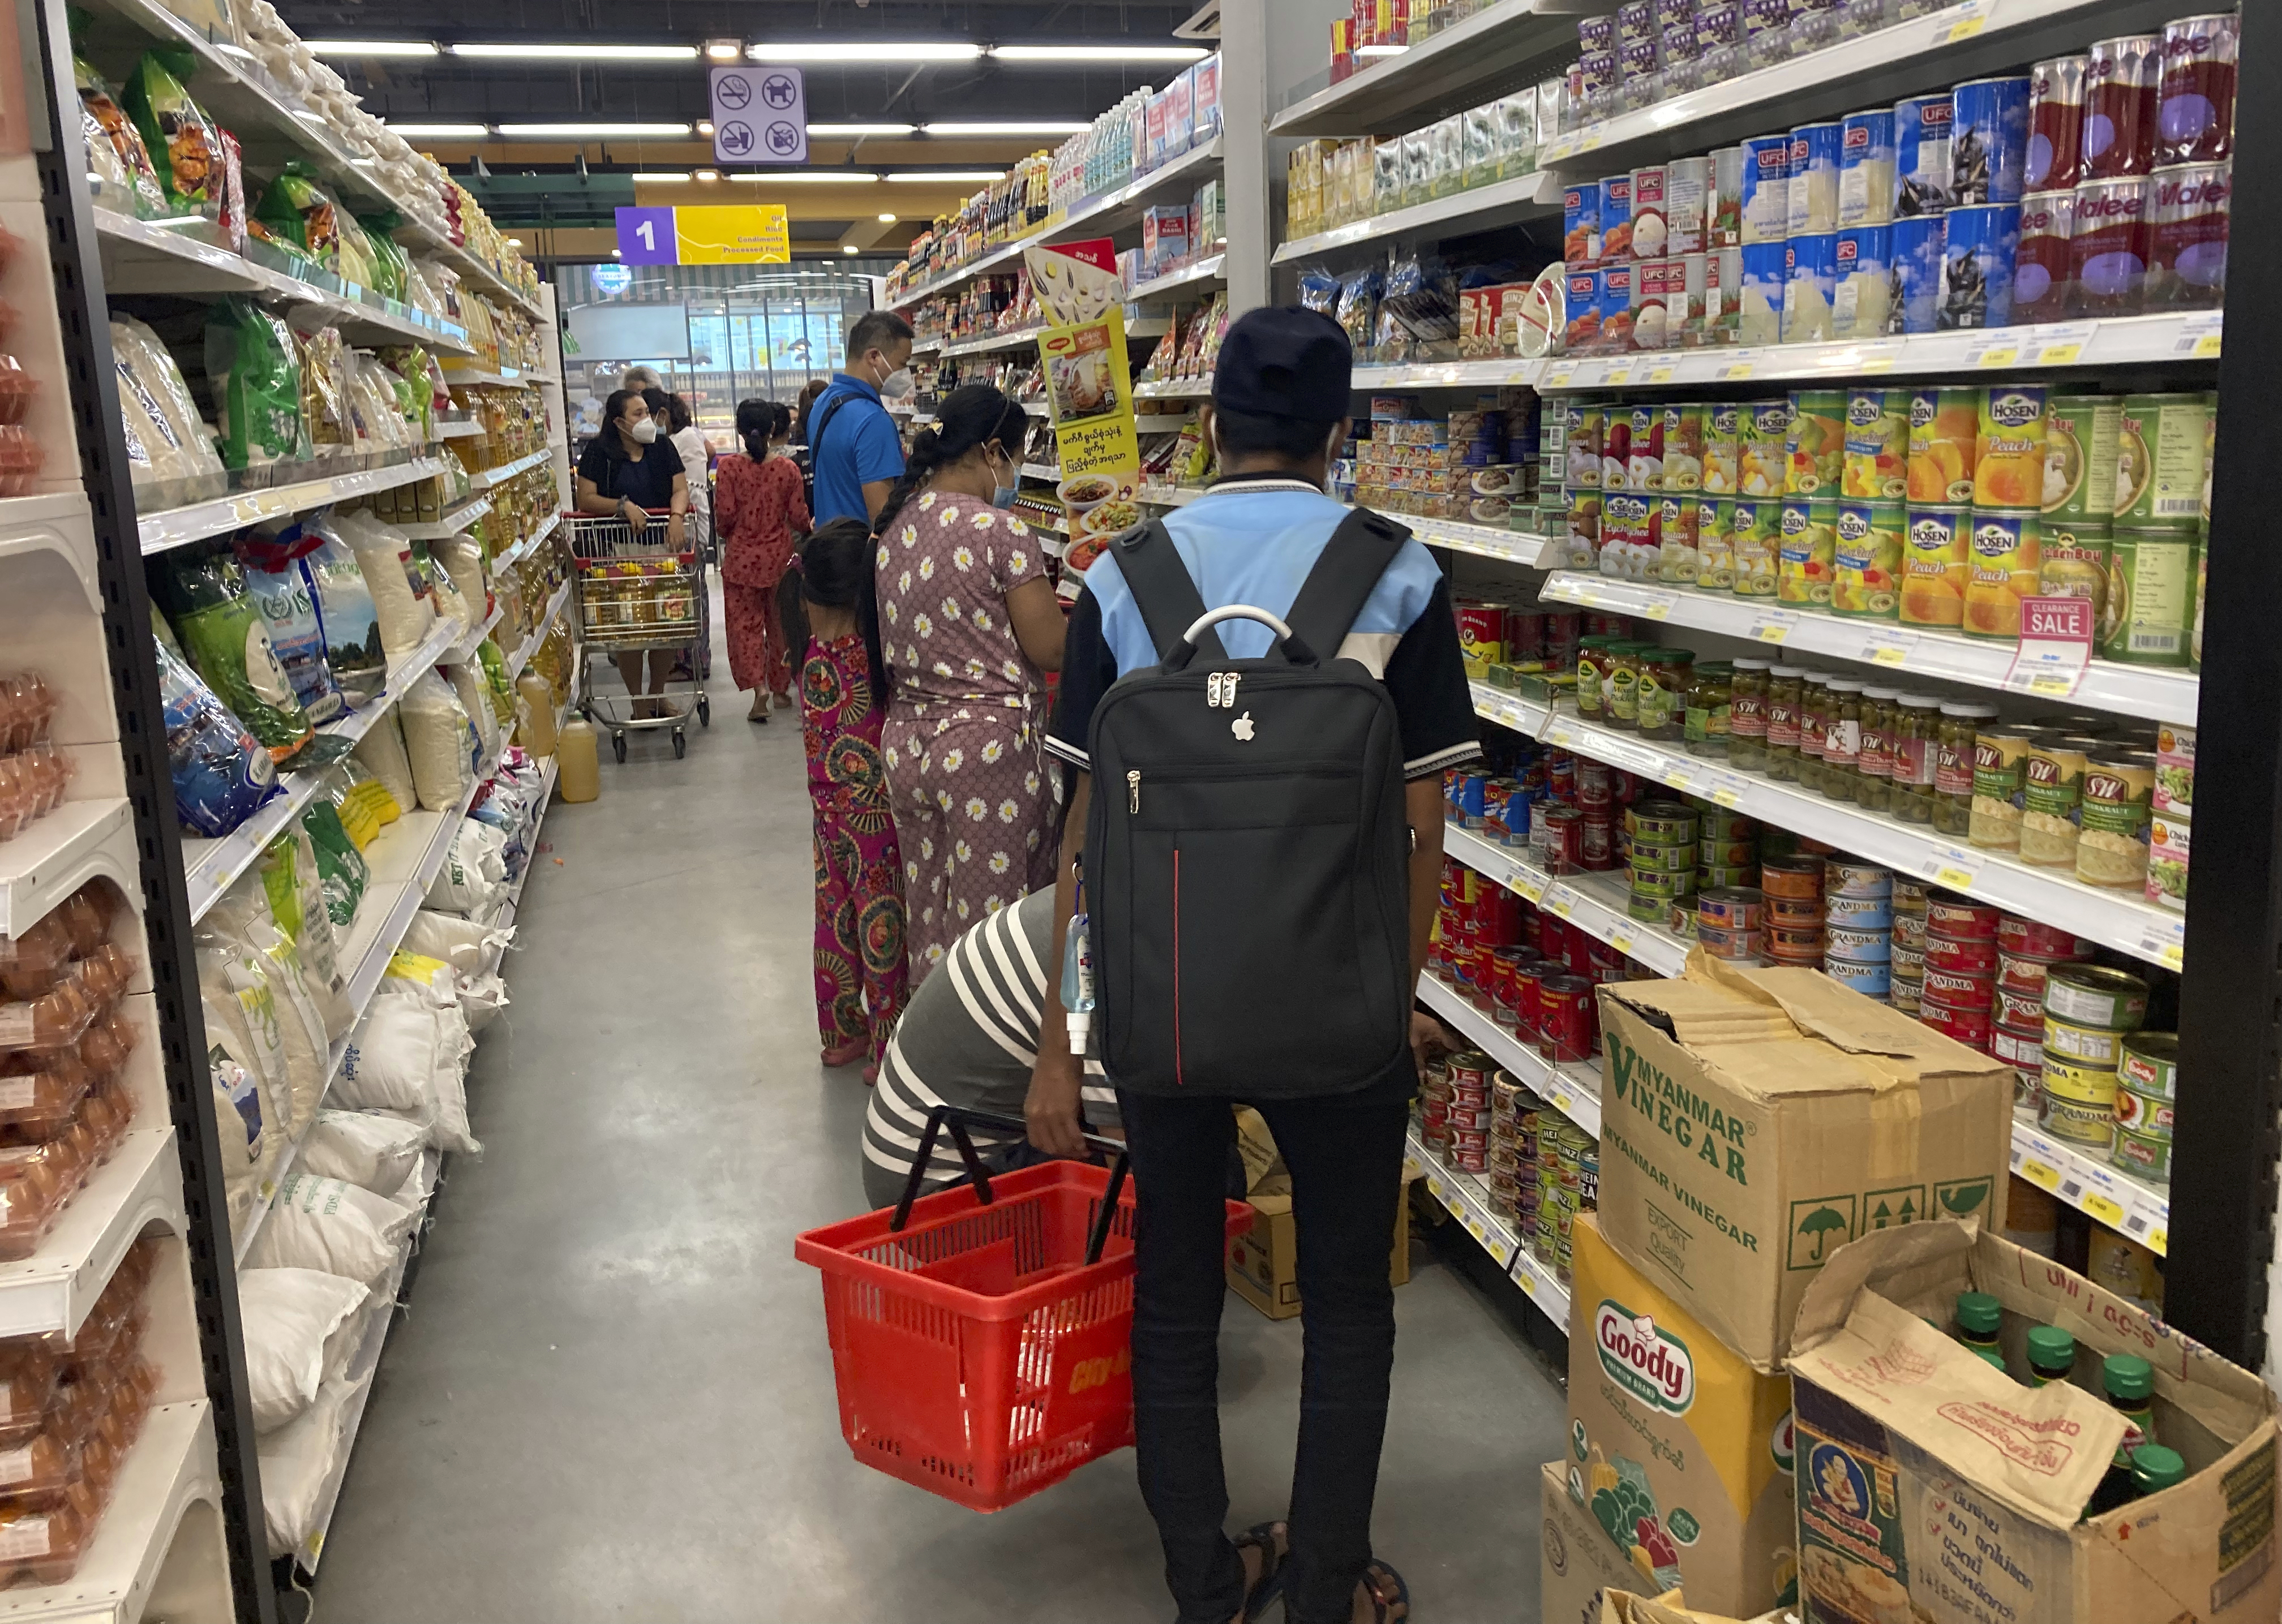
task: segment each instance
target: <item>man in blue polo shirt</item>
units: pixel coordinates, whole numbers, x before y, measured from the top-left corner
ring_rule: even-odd
[[[873,310],[858,318],[848,333],[846,371],[838,372],[811,408],[810,459],[813,476],[814,520],[819,526],[834,518],[855,518],[870,525],[881,510],[904,467],[900,435],[881,398],[907,398],[913,387],[908,366],[913,345],[913,330],[907,320],[889,310]]]
[[[1404,1619],[1409,1598],[1399,1574],[1370,1556],[1370,1523],[1386,1412],[1395,1326],[1386,1241],[1395,1216],[1415,1066],[1408,1056],[1387,1074],[1350,1093],[1281,1102],[1273,1127],[1293,1179],[1305,1354],[1297,1464],[1288,1522],[1264,1523],[1230,1542],[1216,1410],[1217,1330],[1223,1294],[1222,1178],[1233,1132],[1229,1099],[1118,1092],[1140,1206],[1132,1364],[1139,1485],[1160,1533],[1181,1624],[1226,1624],[1281,1594],[1290,1624]],[[1326,316],[1296,306],[1250,311],[1227,330],[1200,424],[1222,472],[1204,497],[1165,516],[1164,524],[1207,608],[1245,603],[1285,616],[1347,509],[1323,491],[1328,471],[1350,428],[1351,352],[1344,331]],[[1383,681],[1396,710],[1413,842],[1409,875],[1411,969],[1423,970],[1440,890],[1443,769],[1481,753],[1447,584],[1432,554],[1412,539],[1394,555],[1338,651]],[[1059,966],[1076,891],[1070,859],[1085,839],[1091,717],[1113,683],[1160,659],[1112,551],[1091,567],[1071,618],[1048,749],[1072,769],[1051,963]],[[1066,1043],[1040,1043],[1025,1111],[1034,1145],[1052,1155],[1075,1155],[1082,1077]],[[1260,658],[1268,651],[1269,629],[1241,619],[1217,628],[1230,658]],[[1061,1030],[1058,978],[1049,977],[1043,1031]],[[1248,971],[1268,982],[1279,968],[1265,962]]]

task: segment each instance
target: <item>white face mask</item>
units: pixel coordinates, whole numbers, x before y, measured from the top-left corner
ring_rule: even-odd
[[[657,425],[656,420],[646,418],[633,425],[628,431],[637,443],[647,445],[654,443],[657,437]]]
[[[909,396],[914,390],[913,375],[907,367],[894,370],[880,382],[879,388],[881,396],[889,398],[900,398]]]

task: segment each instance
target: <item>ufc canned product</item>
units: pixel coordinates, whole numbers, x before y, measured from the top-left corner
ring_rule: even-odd
[[[1875,338],[1887,333],[1891,310],[1891,228],[1887,224],[1842,226],[1836,237],[1831,326],[1832,336],[1839,340]]]
[[[1970,570],[1964,599],[1963,630],[1969,637],[2015,640],[2020,631],[2020,599],[2038,593],[2041,534],[2041,516],[2033,511],[1981,513],[1976,509],[1973,518]]]
[[[2136,35],[2094,42],[2088,51],[2083,143],[2085,179],[2103,180],[2128,174],[2146,175],[2154,166],[2158,102],[2163,45],[2157,35]]]
[[[1788,462],[1793,408],[1791,398],[1749,403],[1743,423],[1738,493],[1744,498],[1778,497],[1788,493]]]
[[[2143,1097],[2168,1102],[2175,1100],[2178,1043],[2177,1034],[2170,1032],[2131,1032],[2123,1039],[2119,1073],[2119,1085]]]
[[[2009,324],[2014,267],[2020,235],[2022,210],[2017,203],[1952,206],[1944,218],[1943,286],[1937,321],[1940,330],[1993,329]]]
[[[1886,224],[1893,219],[1896,156],[1894,109],[1878,108],[1846,115],[1840,122],[1837,221],[1839,228]]]
[[[2161,168],[2154,173],[2151,202],[2153,236],[2146,302],[2151,309],[2212,309],[2222,304],[2224,285],[2231,208],[2232,161],[2221,161]]]
[[[2232,12],[2179,18],[2164,25],[2157,114],[2157,164],[2162,165],[2210,162],[2231,157],[2238,80],[2239,16]]]
[[[2075,308],[2082,313],[2107,316],[2138,314],[2146,307],[2147,270],[2154,253],[2154,229],[2151,206],[2152,180],[2140,174],[2082,182],[2076,189],[2070,232],[2069,275],[2075,288]]]
[[[2193,536],[2154,532],[2118,531],[2112,545],[2098,649],[2102,657],[2125,663],[2176,667],[2189,665],[2200,546]]]
[[[1610,263],[1598,272],[1601,321],[1596,347],[1604,353],[1618,353],[1632,350],[1632,305],[1634,267],[1631,263]]]
[[[1906,508],[1899,619],[1905,624],[1953,628],[1961,626],[1965,594],[1970,577],[1970,509],[1960,507],[1924,507],[1912,505]]]
[[[1570,267],[1564,277],[1566,321],[1564,331],[1564,348],[1571,353],[1589,354],[1600,350],[1601,312],[1603,302],[1603,275],[1599,268],[1589,267]]]
[[[1954,106],[1951,96],[1945,92],[1906,99],[1895,104],[1896,180],[1893,213],[1896,219],[1939,214],[1950,206],[1952,177],[1951,137]]]
[[[1628,174],[1605,177],[1600,182],[1601,199],[1602,259],[1611,263],[1630,259],[1632,255],[1632,197],[1631,177]]]
[[[1652,165],[1634,170],[1630,175],[1631,209],[1630,251],[1635,259],[1660,259],[1667,255],[1669,238],[1666,195],[1667,172],[1663,165]]]
[[[1828,606],[1831,601],[1836,554],[1836,532],[1839,505],[1836,499],[1790,498],[1781,504],[1781,537],[1777,566],[1776,598],[1780,602]]]
[[[1746,248],[1783,244],[1788,238],[1790,197],[1790,135],[1783,134],[1750,138],[1742,143],[1740,203],[1740,244]]]
[[[1779,343],[1790,263],[1788,244],[1781,243],[1747,244],[1740,250],[1740,278],[1737,295],[1736,342],[1749,346]]]
[[[1603,198],[1599,182],[1595,181],[1571,182],[1564,187],[1564,259],[1574,274],[1574,268],[1591,265],[1601,258],[1602,237],[1601,213]]]
[[[1707,207],[1711,198],[1712,160],[1705,156],[1675,159],[1665,166],[1665,214],[1669,253],[1677,257],[1706,251]],[[1635,214],[1639,211],[1635,187]]]
[[[1837,235],[1835,231],[1794,236],[1785,244],[1786,276],[1780,328],[1780,341],[1788,344],[1827,341],[1833,336],[1833,299],[1836,272]]]
[[[2032,65],[2030,75],[2029,135],[2022,178],[2027,193],[2072,188],[2081,177],[2083,159],[2081,139],[2088,57],[2081,54],[2045,59]]]
[[[2211,427],[2211,397],[2200,393],[2128,395],[2123,401],[2119,432],[2114,519],[2118,530],[2192,531],[2202,520],[2207,481],[2204,449]]]
[[[1891,225],[1889,250],[1890,290],[1887,332],[1897,334],[1925,334],[1939,329],[1945,240],[1944,217],[1939,213],[1898,217]]]
[[[2063,320],[2073,311],[2075,283],[2070,271],[2075,202],[2074,190],[2030,192],[2022,201],[2021,231],[2015,251],[2011,313],[2015,324],[2037,324]]]
[[[1710,155],[1711,189],[1706,205],[1708,250],[1722,250],[1742,247],[1743,178],[1747,155],[1742,145],[1715,149]]]
[[[2054,966],[2046,978],[2045,1005],[2047,1015],[2077,1025],[2123,1032],[2136,1031],[2145,1019],[2148,995],[2146,980],[2131,973],[2094,965],[2072,963]]]
[[[2030,81],[2023,76],[1969,81],[1953,87],[1951,143],[1952,170],[1951,206],[2018,203],[2022,193],[2029,132]]]
[[[1822,122],[1797,127],[1791,131],[1789,163],[1790,183],[1787,237],[1832,233],[1838,228],[1841,127],[1837,122]]]

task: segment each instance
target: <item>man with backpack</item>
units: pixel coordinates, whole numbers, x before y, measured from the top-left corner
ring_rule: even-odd
[[[1440,893],[1444,769],[1480,754],[1448,589],[1433,557],[1396,524],[1325,495],[1328,469],[1350,429],[1351,351],[1342,329],[1323,314],[1290,306],[1250,311],[1227,331],[1201,425],[1222,472],[1203,498],[1116,540],[1091,568],[1071,620],[1049,747],[1073,771],[1044,1022],[1025,1111],[1033,1144],[1052,1155],[1080,1155],[1078,1059],[1090,1023],[1124,1122],[1138,1198],[1132,1366],[1140,1488],[1160,1530],[1182,1624],[1250,1620],[1280,1594],[1291,1624],[1391,1624],[1409,1612],[1402,1580],[1370,1556],[1370,1521],[1386,1412],[1395,1325],[1388,1255],[1416,1071],[1413,1001]],[[1289,1520],[1262,1523],[1230,1542],[1216,1410],[1217,1330],[1223,1297],[1223,1180],[1237,1101],[1262,1112],[1292,1175],[1304,1326],[1301,1420]],[[1083,930],[1085,974],[1062,971],[1074,914]]]
[[[858,318],[848,333],[846,370],[837,373],[813,405],[806,423],[812,486],[811,506],[817,525],[844,516],[872,524],[904,468],[899,429],[882,400],[908,398],[913,387],[908,364],[914,344],[914,330],[904,318],[890,310],[873,310]]]

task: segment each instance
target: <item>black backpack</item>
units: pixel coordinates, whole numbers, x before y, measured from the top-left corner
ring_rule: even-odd
[[[1261,609],[1238,605],[1208,613],[1170,537],[1154,520],[1111,543],[1161,663],[1122,676],[1097,705],[1088,737],[1093,785],[1084,855],[1104,1066],[1114,1084],[1142,1093],[1280,1099],[1343,1093],[1375,1081],[1407,1058],[1413,979],[1409,956],[1409,837],[1398,718],[1387,690],[1356,661],[1331,657],[1409,532],[1379,515],[1358,509],[1343,520],[1299,592],[1286,624]],[[1230,660],[1211,625],[1229,617],[1261,620],[1279,636],[1263,659]]]

